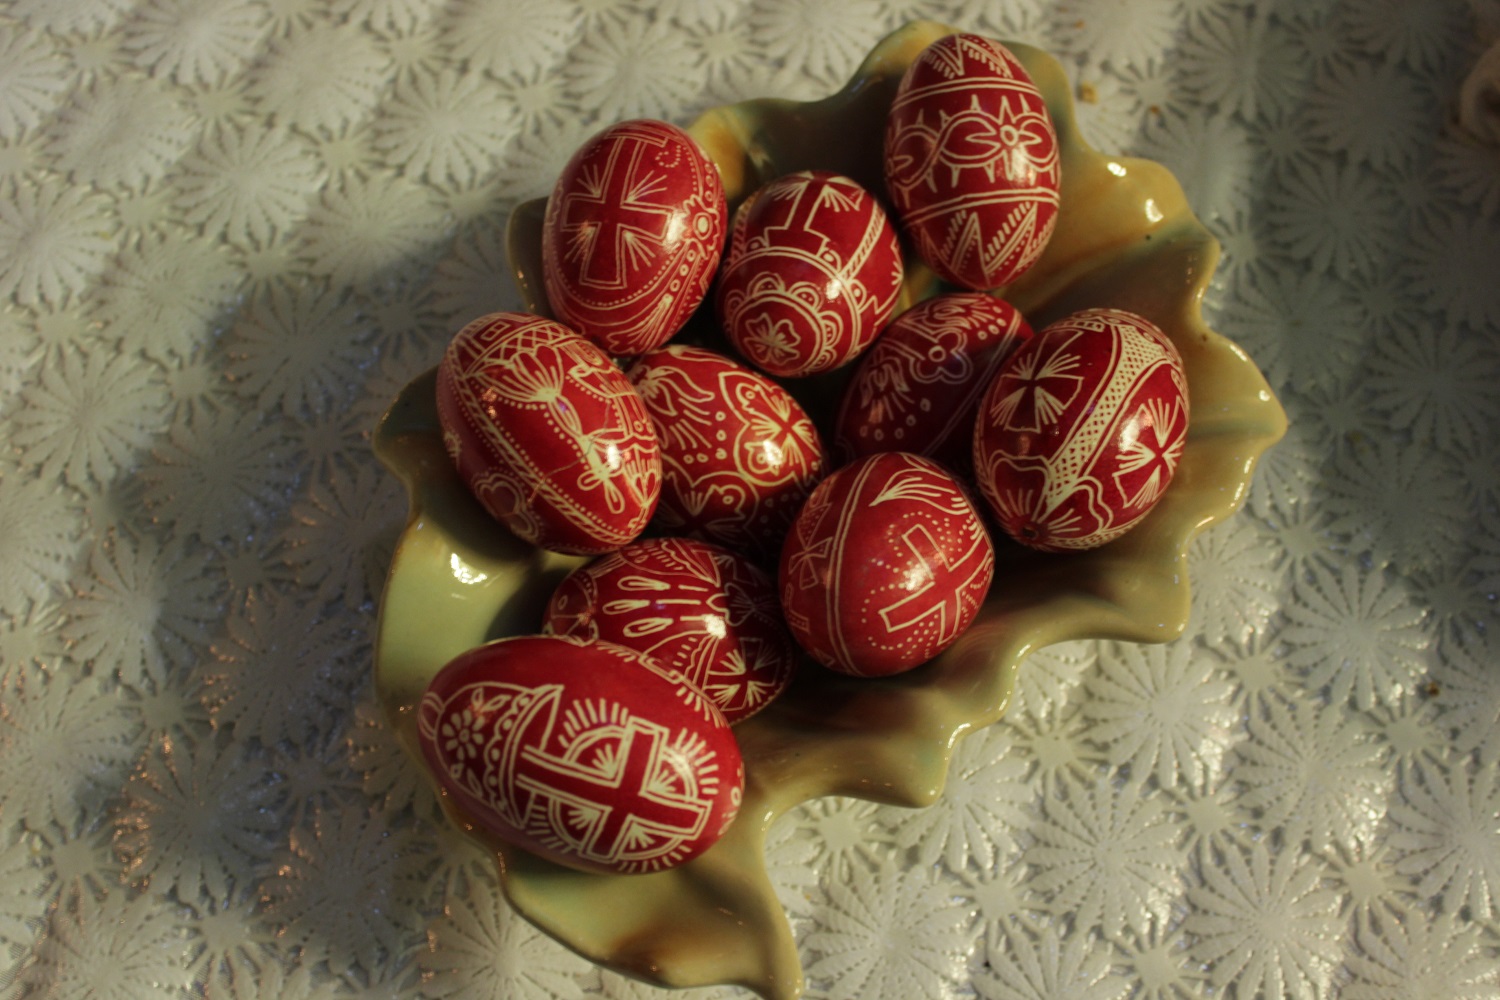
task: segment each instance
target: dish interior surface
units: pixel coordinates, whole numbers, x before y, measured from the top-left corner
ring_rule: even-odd
[[[1081,139],[1063,67],[1041,50],[1006,42],[1038,84],[1057,128],[1062,158],[1061,207],[1054,236],[1037,265],[1001,293],[1038,327],[1084,307],[1109,306],[1138,312],[1166,331],[1183,356],[1193,410],[1187,444],[1173,484],[1145,521],[1117,541],[1091,552],[1055,556],[1002,547],[989,597],[974,625],[939,658],[906,674],[878,680],[846,678],[806,663],[783,698],[736,728],[748,775],[741,813],[719,844],[683,867],[652,875],[611,876],[574,872],[498,842],[445,800],[451,820],[495,855],[506,897],[531,922],[598,964],[664,986],[740,984],[771,1000],[788,1000],[802,991],[802,973],[792,932],[764,865],[765,836],[776,817],[806,799],[837,794],[917,808],[940,795],[957,739],[1002,717],[1020,661],[1042,646],[1085,637],[1161,643],[1182,634],[1188,619],[1187,549],[1197,533],[1241,508],[1256,460],[1286,430],[1284,413],[1252,360],[1202,321],[1201,300],[1218,259],[1219,246],[1192,213],[1176,180],[1157,163],[1101,154]],[[375,667],[378,691],[399,739],[420,767],[414,712],[427,682],[451,658],[492,638],[538,632],[544,603],[563,576],[585,560],[534,550],[492,521],[469,495],[444,453],[430,371],[403,390],[375,433],[375,451],[408,488],[411,514],[390,569],[381,609]],[[878,43],[845,89],[820,102],[757,100],[708,111],[688,128],[721,169],[731,209],[765,180],[799,169],[832,169],[880,192],[883,120],[904,70],[928,44],[956,29],[915,21]],[[507,237],[515,277],[529,309],[548,312],[540,279],[541,201],[517,207]],[[826,429],[850,369],[788,385]],[[909,267],[901,308],[942,290],[929,270]],[[712,344],[715,334],[698,323],[683,336]]]

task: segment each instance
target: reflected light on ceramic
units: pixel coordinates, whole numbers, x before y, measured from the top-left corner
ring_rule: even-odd
[[[1146,199],[1144,203],[1144,209],[1147,219],[1152,223],[1156,223],[1160,222],[1165,218],[1164,214],[1153,199]]]
[[[1110,161],[1105,164],[1107,170],[1114,175],[1118,177],[1123,177],[1127,176],[1127,171],[1124,165],[1114,161]]]
[[[482,584],[489,579],[489,575],[468,564],[456,553],[451,553],[449,561],[450,570],[454,578],[465,584],[472,585]]]

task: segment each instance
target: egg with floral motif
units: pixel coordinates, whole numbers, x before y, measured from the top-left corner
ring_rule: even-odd
[[[894,310],[901,288],[903,266],[898,240],[884,210],[869,192],[850,178],[824,171],[806,171],[784,175],[758,189],[737,211],[714,298],[719,321],[736,350],[759,369],[777,377],[800,377],[830,371],[850,362],[868,347]]]
[[[887,193],[916,253],[943,279],[968,290],[990,290],[1009,284],[1039,258],[1056,225],[1061,180],[1058,138],[1042,95],[1022,65],[1006,46],[982,36],[960,33],[935,41],[909,66],[900,83],[887,118],[884,146],[884,171]]]
[[[493,517],[527,542],[554,551],[583,555],[612,551],[635,539],[650,521],[661,492],[661,459],[655,429],[644,404],[623,374],[597,345],[562,324],[533,315],[497,312],[474,320],[453,337],[437,369],[436,400],[445,448],[471,492]]]
[[[606,643],[556,636],[521,636],[494,641],[457,656],[432,678],[417,709],[417,732],[423,758],[442,789],[470,821],[499,840],[578,870],[626,874],[658,872],[687,862],[715,844],[737,814],[743,791],[743,766],[736,741],[723,716],[699,690],[643,653]]]
[[[960,292],[932,297],[903,312],[885,328],[862,360],[842,398],[833,445],[848,460],[882,451],[911,451],[934,459],[965,476],[972,468],[973,426],[980,398],[1000,365],[1034,333],[1022,313],[1007,302],[984,293]]]
[[[652,418],[661,447],[663,481],[656,525],[667,532],[717,543],[756,558],[776,556],[785,533],[803,500],[825,471],[824,446],[812,420],[791,395],[778,383],[716,352],[694,346],[673,344],[639,358],[626,373]]]
[[[1139,523],[1165,494],[1182,456],[1189,423],[1189,398],[1182,360],[1173,342],[1147,318],[1121,309],[1097,308],[1076,313],[1046,327],[1010,358],[985,393],[975,427],[974,464],[980,490],[1006,533],[1020,544],[1044,551],[1091,549],[1114,540]]]
[[[683,538],[642,539],[574,571],[558,586],[547,606],[543,628],[547,633],[607,641],[645,653],[662,666],[682,674],[714,703],[731,725],[751,717],[779,696],[790,682],[797,659],[797,649],[782,620],[774,584],[770,576],[741,555],[718,546]]]

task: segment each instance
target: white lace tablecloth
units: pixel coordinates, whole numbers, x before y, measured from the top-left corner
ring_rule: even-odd
[[[657,992],[593,968],[507,911],[488,861],[439,822],[432,796],[382,728],[369,676],[376,598],[406,508],[401,487],[370,455],[369,433],[394,394],[468,317],[518,303],[501,254],[503,223],[518,200],[544,193],[578,141],[610,121],[645,114],[684,123],[706,107],[761,94],[813,99],[837,88],[879,36],[918,15],[1051,49],[1068,66],[1093,143],[1167,163],[1226,252],[1206,314],[1260,363],[1288,409],[1292,429],[1259,470],[1244,513],[1204,534],[1193,549],[1194,614],[1187,638],[1159,648],[1072,642],[1025,661],[1008,718],[963,744],[941,804],[918,812],[830,798],[800,808],[773,829],[769,862],[797,931],[811,998],[1493,998],[1500,994],[1500,515],[1500,151],[1457,127],[1460,84],[1500,31],[1496,0],[701,0],[9,0],[0,7],[0,770],[0,993],[63,997],[639,999]]]

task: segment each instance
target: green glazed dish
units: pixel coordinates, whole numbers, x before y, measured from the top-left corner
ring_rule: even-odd
[[[448,802],[450,819],[494,854],[506,896],[521,914],[571,948],[603,966],[667,987],[737,983],[771,1000],[792,1000],[804,984],[795,943],[764,866],[765,833],[780,814],[811,797],[841,795],[916,807],[940,796],[954,746],[966,733],[1001,719],[1021,660],[1044,645],[1088,637],[1158,643],[1182,634],[1188,619],[1187,551],[1194,535],[1241,508],[1256,460],[1285,430],[1285,415],[1252,360],[1202,322],[1201,301],[1218,259],[1219,246],[1192,213],[1176,180],[1159,164],[1100,154],[1080,138],[1067,79],[1055,60],[1035,48],[1010,43],[1046,98],[1060,137],[1063,183],[1057,229],[1041,260],[1003,294],[1038,327],[1083,307],[1112,306],[1144,314],[1172,337],[1185,362],[1194,416],[1173,486],[1141,525],[1101,550],[1061,556],[1014,552],[1004,559],[977,623],[939,658],[909,673],[881,680],[850,679],[808,665],[784,697],[736,729],[748,775],[739,817],[719,844],[685,866],[653,875],[611,876],[574,872],[492,840]],[[377,687],[392,728],[420,768],[414,712],[429,679],[452,657],[493,638],[539,631],[542,608],[558,581],[583,560],[535,550],[501,528],[471,499],[446,456],[436,415],[433,372],[403,390],[375,433],[375,452],[409,489],[410,517],[394,558],[381,607],[375,662]],[[901,75],[924,47],[955,29],[916,21],[878,43],[845,89],[820,102],[753,101],[709,111],[688,128],[719,166],[732,208],[763,181],[810,167],[838,171],[880,191],[883,121]],[[530,309],[547,312],[539,270],[542,201],[518,207],[508,235],[513,270]],[[793,388],[815,419],[833,413],[846,370]],[[941,289],[921,266],[910,269],[904,294],[908,305]]]

